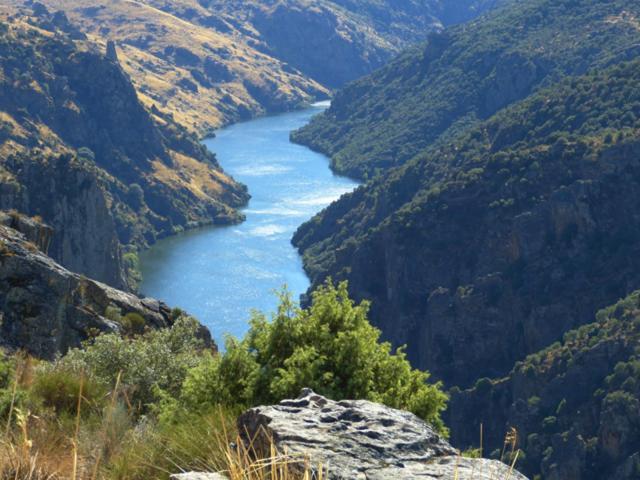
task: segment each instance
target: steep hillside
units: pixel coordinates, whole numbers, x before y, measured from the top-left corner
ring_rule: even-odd
[[[482,379],[472,389],[452,392],[448,423],[452,429],[452,439],[459,445],[477,445],[481,422],[484,427],[484,445],[487,452],[502,448],[502,438],[507,428],[514,426],[519,431],[520,447],[526,452],[518,467],[533,478],[556,480],[596,478],[600,480],[633,480],[640,475],[640,314],[640,292],[636,292],[620,302],[598,313],[596,322],[566,333],[563,340],[519,362],[507,377],[495,380]]]
[[[480,377],[505,374],[515,361],[559,339],[564,332],[590,321],[595,312],[640,286],[638,256],[640,232],[638,175],[640,171],[640,60],[560,82],[499,113],[466,132],[435,145],[403,167],[392,170],[338,201],[298,230],[293,241],[304,254],[305,267],[316,285],[329,275],[349,280],[353,295],[373,300],[372,319],[396,345],[408,343],[408,355],[415,365],[429,370],[450,385],[467,385]]]
[[[147,110],[139,101],[134,88],[120,67],[115,49],[112,44],[107,57],[82,39],[82,35],[71,26],[63,14],[49,15],[41,13],[38,17],[19,15],[6,19],[0,30],[0,133],[1,183],[0,206],[42,216],[55,230],[50,253],[66,267],[118,287],[125,287],[119,245],[145,246],[159,237],[196,224],[216,222],[225,223],[238,221],[242,217],[236,210],[248,197],[245,189],[223,173],[213,156],[169,116]]]
[[[458,130],[464,126],[488,118],[500,109],[565,75],[582,74],[592,67],[600,67],[637,56],[640,51],[640,4],[627,0],[601,1],[593,0],[532,0],[524,2],[511,2],[479,19],[431,36],[426,45],[411,49],[374,74],[351,84],[337,94],[330,109],[294,135],[292,139],[330,155],[336,171],[360,178],[372,177],[378,171],[405,163],[444,133]]]
[[[305,102],[327,97],[330,89],[369,73],[381,66],[409,44],[424,40],[429,32],[442,27],[438,14],[453,22],[476,15],[493,5],[494,1],[380,0],[259,0],[239,1],[217,0],[97,0],[43,0],[43,4],[52,11],[61,9],[95,42],[115,41],[121,49],[122,65],[141,93],[144,103],[175,114],[177,120],[202,135],[221,125],[269,112],[289,110]],[[10,0],[16,5],[22,1]]]

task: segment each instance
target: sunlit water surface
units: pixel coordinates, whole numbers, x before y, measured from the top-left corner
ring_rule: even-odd
[[[296,297],[305,292],[309,285],[300,257],[290,241],[296,228],[342,194],[355,188],[356,184],[349,179],[331,174],[326,157],[289,141],[289,133],[305,124],[326,105],[318,105],[303,111],[268,117],[234,125],[219,131],[214,139],[204,142],[214,152],[225,171],[248,186],[252,199],[245,210],[246,222],[228,227],[209,227],[192,231],[162,240],[140,256],[144,279],[140,289],[144,294],[160,299],[172,306],[178,306],[194,315],[210,329],[220,345],[226,332],[241,338],[246,332],[251,311],[255,309],[270,313],[278,303],[273,293],[285,284]]]

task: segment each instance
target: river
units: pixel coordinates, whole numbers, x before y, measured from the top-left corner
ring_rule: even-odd
[[[289,141],[289,132],[307,124],[311,117],[327,107],[323,103],[304,110],[262,118],[233,125],[217,132],[215,138],[205,141],[205,145],[214,152],[225,171],[248,186],[252,198],[244,212],[247,220],[239,225],[220,227],[206,227],[163,239],[141,255],[142,283],[141,292],[188,311],[209,328],[218,344],[222,346],[225,333],[240,337],[246,333],[252,309],[272,313],[278,302],[274,292],[286,284],[296,298],[307,290],[310,283],[303,270],[301,259],[290,241],[297,227],[339,197],[357,186],[354,181],[332,174],[326,157]]]

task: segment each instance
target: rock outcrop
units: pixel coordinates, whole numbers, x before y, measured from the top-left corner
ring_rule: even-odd
[[[24,235],[25,239],[33,244],[42,252],[47,254],[53,234],[53,229],[49,226],[41,222],[36,219],[25,216],[14,211],[0,211],[0,224],[15,230]]]
[[[54,230],[49,254],[67,268],[119,288],[127,288],[121,245],[132,251],[152,244],[156,239],[193,226],[214,223],[221,224],[241,221],[242,215],[236,210],[248,200],[246,189],[223,172],[214,156],[169,115],[145,108],[129,78],[123,70],[112,43],[106,52],[83,40],[74,40],[57,28],[56,15],[42,12],[38,16],[28,13],[8,17],[0,33],[0,96],[0,208],[17,210],[31,216],[40,215]]]
[[[276,405],[252,408],[238,418],[238,429],[244,442],[252,447],[258,454],[268,456],[272,441],[280,452],[290,456],[292,463],[298,461],[303,465],[306,459],[311,466],[322,466],[328,480],[352,480],[356,479],[379,480],[405,480],[414,479],[467,480],[500,479],[525,480],[522,475],[497,461],[465,458],[427,424],[412,414],[367,401],[357,400],[332,401],[305,388],[297,399],[283,401]]]
[[[125,315],[130,313],[140,315],[149,328],[161,328],[169,326],[173,323],[170,310],[165,304],[149,298],[140,298],[71,272],[62,267],[39,249],[46,246],[52,230],[38,222],[15,215],[2,213],[0,220],[0,346],[9,349],[21,349],[41,358],[51,359],[73,347],[79,347],[82,341],[103,332],[126,333],[126,328],[105,316],[108,308],[116,308]],[[202,334],[210,343],[210,336],[203,329]],[[23,233],[6,226],[7,224],[20,229]]]
[[[11,177],[0,180],[0,210],[14,210],[42,218],[51,228],[49,243],[43,251],[69,270],[86,275],[117,288],[126,289],[127,284],[122,267],[121,251],[115,223],[108,206],[108,198],[101,186],[95,170],[70,156],[46,158],[37,155],[33,157],[13,156],[5,160],[5,167],[15,173]]]

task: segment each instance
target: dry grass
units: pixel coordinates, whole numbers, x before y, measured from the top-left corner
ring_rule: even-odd
[[[159,108],[174,115],[176,120],[196,133],[203,134],[237,119],[238,112],[246,109],[259,114],[263,108],[245,87],[245,82],[260,83],[264,81],[278,86],[278,94],[293,100],[300,98],[311,100],[308,92],[321,91],[328,93],[322,86],[303,76],[286,70],[282,62],[263,52],[237,31],[224,33],[181,18],[168,12],[163,2],[123,0],[43,0],[44,4],[52,11],[64,9],[71,21],[85,31],[92,42],[105,46],[107,40],[117,40],[121,64],[140,93],[140,99],[148,106],[154,104]],[[227,66],[234,76],[231,80],[209,86],[199,85],[197,93],[185,87],[179,82],[192,79],[189,69],[175,63],[163,53],[166,47],[184,47],[202,59],[210,57]],[[196,1],[190,0],[182,6],[192,8],[202,19],[211,14]],[[245,20],[241,28],[249,31],[254,27]],[[9,0],[8,4],[21,5],[22,0]],[[84,13],[95,7],[93,15]]]
[[[97,416],[87,414],[89,403],[84,394],[85,378],[81,378],[74,416],[55,415],[46,411],[37,415],[17,407],[18,392],[33,386],[34,366],[32,359],[24,358],[18,360],[15,377],[11,387],[11,402],[9,414],[0,439],[0,480],[136,480],[167,479],[171,474],[186,471],[221,471],[232,480],[323,480],[323,468],[311,469],[307,459],[280,454],[272,442],[266,455],[258,455],[252,445],[244,446],[235,429],[235,415],[221,410],[207,415],[194,416],[166,426],[142,419],[134,420],[134,414],[118,378],[102,414]]]
[[[112,390],[108,392],[104,408],[97,416],[90,413],[94,406],[86,397],[84,375],[80,379],[80,386],[76,401],[75,415],[66,416],[45,411],[34,414],[17,406],[18,392],[33,387],[37,364],[29,358],[18,358],[11,390],[11,405],[0,443],[0,480],[167,480],[172,473],[193,471],[221,472],[231,480],[322,480],[328,477],[323,465],[313,465],[308,458],[278,451],[266,432],[260,432],[259,439],[247,444],[240,439],[235,424],[236,412],[220,410],[208,414],[180,417],[173,423],[165,424],[138,418],[127,397],[126,390],[122,388],[119,374]],[[512,428],[506,435],[500,459],[509,466],[507,474],[499,477],[495,471],[491,470],[496,480],[510,480],[516,476],[515,467],[521,452],[518,448],[518,432]],[[470,471],[456,467],[455,480],[466,480],[475,478],[479,471]]]

